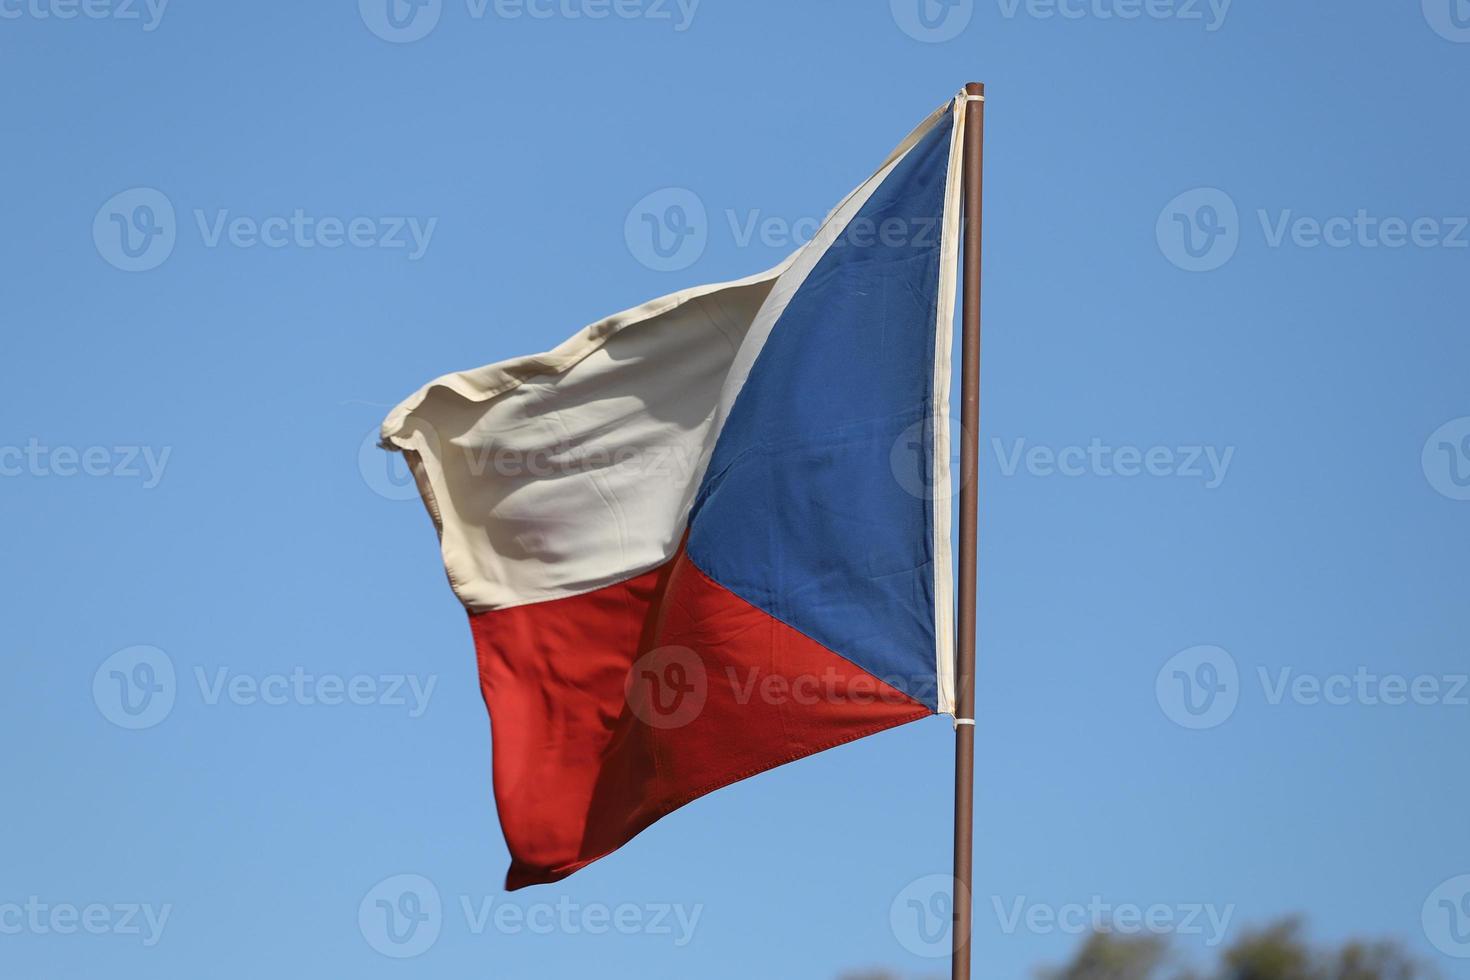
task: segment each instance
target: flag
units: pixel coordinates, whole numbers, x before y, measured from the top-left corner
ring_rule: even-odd
[[[449,582],[468,613],[491,728],[494,796],[511,859],[507,889],[559,880],[618,848],[660,818],[704,794],[787,762],[936,713],[953,713],[953,604],[949,517],[949,393],[965,100],[963,96],[934,111],[827,219],[813,239],[776,267],[747,279],[686,289],[592,324],[553,350],[438,378],[396,407],[383,424],[384,447],[403,452],[436,526]]]

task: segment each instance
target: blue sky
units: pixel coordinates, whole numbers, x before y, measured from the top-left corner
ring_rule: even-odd
[[[824,977],[875,966],[922,978],[943,972],[918,918],[949,862],[951,734],[943,720],[917,724],[777,770],[699,801],[563,884],[502,895],[505,852],[490,800],[488,731],[465,623],[443,579],[427,517],[369,439],[389,406],[434,375],[551,347],[586,322],[682,286],[743,276],[773,264],[913,126],[968,79],[988,83],[976,976],[1010,979],[1067,956],[1094,915],[1145,916],[1192,958],[1276,915],[1305,912],[1317,937],[1398,936],[1451,977],[1470,976],[1470,839],[1464,830],[1470,443],[1465,90],[1470,70],[1470,7],[1461,0],[1338,5],[1178,0],[804,0],[436,1],[416,13],[375,3],[0,2],[3,260],[0,455],[7,677],[0,694],[6,789],[0,862],[0,972],[16,977],[393,976]],[[670,261],[639,236],[639,217],[681,204],[696,238]],[[410,951],[373,923],[382,899],[433,922]]]

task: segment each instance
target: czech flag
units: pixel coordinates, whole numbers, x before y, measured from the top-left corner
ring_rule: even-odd
[[[773,767],[907,722],[954,710],[948,403],[965,101],[963,95],[934,112],[830,215],[814,238],[773,270],[742,280],[687,289],[594,323],[552,351],[437,378],[393,410],[383,425],[384,446],[404,453],[437,528],[450,585],[468,611],[492,733],[494,791],[511,859],[507,889],[555,881],[610,853],[665,815],[702,795]]]

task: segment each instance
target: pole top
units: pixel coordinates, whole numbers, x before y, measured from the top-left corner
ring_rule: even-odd
[[[984,96],[985,92],[985,88],[984,83],[976,82],[971,82],[966,84],[965,89],[967,95]]]

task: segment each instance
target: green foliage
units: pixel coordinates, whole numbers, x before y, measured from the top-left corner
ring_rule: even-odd
[[[1261,931],[1247,934],[1226,951],[1222,970],[1218,973],[1222,980],[1329,980],[1317,963],[1318,958],[1302,939],[1300,921],[1293,919],[1275,924]]]
[[[1219,955],[1218,962],[1203,974],[1193,973],[1177,963],[1165,939],[1152,936],[1127,936],[1101,931],[1090,936],[1064,968],[1037,971],[1038,980],[1438,980],[1439,975],[1432,967],[1413,958],[1401,944],[1391,941],[1354,941],[1335,948],[1316,948],[1306,940],[1301,919],[1291,918],[1245,933]],[[908,978],[882,970],[847,974],[841,980],[940,980],[939,974],[923,978]],[[941,976],[948,977],[947,967]]]
[[[1166,942],[1155,938],[1129,938],[1101,932],[1091,936],[1065,968],[1040,973],[1041,980],[1434,980],[1439,974],[1415,959],[1397,942],[1351,942],[1335,949],[1315,949],[1305,938],[1300,919],[1288,919],[1245,934],[1222,953],[1216,966],[1201,978],[1173,967]]]
[[[1153,937],[1123,937],[1097,932],[1090,937],[1068,966],[1058,971],[1044,971],[1039,975],[1045,980],[1151,980],[1160,976],[1168,955],[1167,945],[1163,940]]]
[[[1398,944],[1381,942],[1372,944],[1352,943],[1345,946],[1338,952],[1331,976],[1338,980],[1420,980],[1434,976],[1428,968],[1416,962]]]

